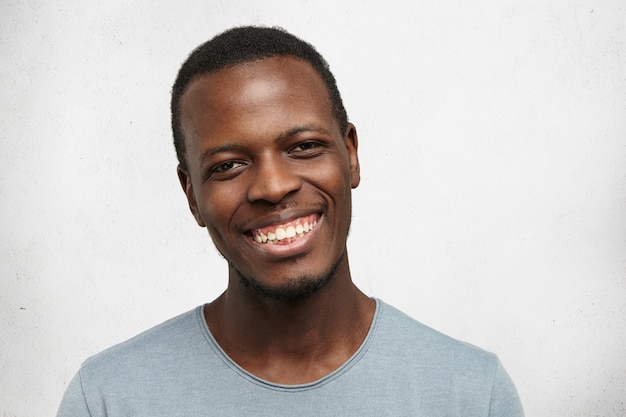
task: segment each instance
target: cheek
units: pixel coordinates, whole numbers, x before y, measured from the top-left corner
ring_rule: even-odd
[[[227,189],[230,187],[213,187],[205,192],[203,203],[200,209],[202,218],[204,221],[211,236],[214,240],[225,234],[237,206],[237,201],[233,198],[235,194]]]
[[[318,172],[318,174],[311,180],[317,187],[325,191],[325,192],[337,206],[335,209],[341,211],[344,205],[350,205],[352,187],[351,186],[351,176],[348,168],[343,166],[342,164],[336,163],[337,164],[328,165]]]
[[[340,160],[342,161],[335,164],[327,170],[328,174],[329,180],[333,184],[334,188],[337,192],[347,193],[350,194],[351,186],[351,177],[349,165],[344,160]]]

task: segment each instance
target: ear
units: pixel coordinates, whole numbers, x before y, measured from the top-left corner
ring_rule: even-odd
[[[196,199],[194,194],[190,176],[179,164],[177,168],[177,171],[180,183],[187,198],[190,210],[199,226],[206,227],[206,225],[203,220],[199,213]]]
[[[348,123],[344,139],[347,149],[350,163],[351,183],[351,187],[354,189],[359,185],[360,181],[360,167],[358,157],[358,139],[356,129],[352,123]]]

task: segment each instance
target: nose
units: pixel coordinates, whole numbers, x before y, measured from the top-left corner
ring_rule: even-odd
[[[259,201],[265,201],[276,204],[283,200],[287,195],[300,189],[302,185],[302,181],[295,171],[294,167],[287,161],[277,155],[270,156],[266,155],[255,162],[250,184],[247,195],[248,201],[252,202]]]

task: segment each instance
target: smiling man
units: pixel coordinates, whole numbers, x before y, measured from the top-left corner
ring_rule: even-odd
[[[87,360],[70,384],[57,416],[227,416],[236,415],[275,416],[370,416],[391,415],[422,416],[523,416],[516,390],[495,355],[443,335],[411,319],[380,300],[367,297],[352,283],[346,246],[351,214],[351,192],[360,182],[356,127],[349,123],[336,84],[325,62],[312,46],[279,29],[246,27],[229,30],[197,48],[182,66],[172,92],[172,126],[179,163],[178,176],[196,222],[207,230],[229,267],[228,287],[216,300],[173,319]]]

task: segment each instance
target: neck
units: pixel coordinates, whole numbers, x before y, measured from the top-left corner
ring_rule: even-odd
[[[205,307],[205,317],[212,334],[225,352],[243,368],[260,377],[275,382],[289,384],[311,382],[335,370],[351,357],[361,345],[366,336],[373,318],[375,303],[356,288],[351,279],[347,259],[339,265],[334,277],[323,287],[313,294],[306,297],[293,300],[272,299],[260,295],[231,274],[229,288],[217,299]]]

